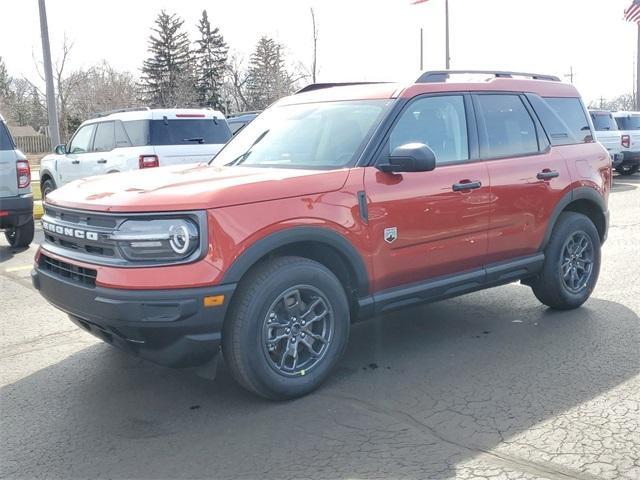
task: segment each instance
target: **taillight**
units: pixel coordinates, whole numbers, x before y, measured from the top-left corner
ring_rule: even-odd
[[[17,178],[17,182],[18,188],[25,188],[29,186],[31,181],[31,175],[30,168],[29,164],[27,160],[18,160],[16,164]]]
[[[630,136],[628,135],[622,135],[621,138],[621,143],[622,147],[626,148],[630,148]]]
[[[159,160],[157,155],[140,155],[139,158],[139,168],[142,169],[148,168],[159,167]]]

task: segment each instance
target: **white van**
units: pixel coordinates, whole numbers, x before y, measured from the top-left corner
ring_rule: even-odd
[[[43,197],[51,191],[65,184],[78,179],[96,175],[178,164],[205,162],[213,158],[232,136],[225,118],[221,112],[210,109],[161,109],[135,108],[108,112],[81,124],[67,145],[57,145],[54,153],[43,158],[41,162],[40,178]]]

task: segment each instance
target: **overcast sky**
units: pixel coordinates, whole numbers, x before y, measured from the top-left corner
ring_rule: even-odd
[[[433,0],[413,6],[409,0],[49,0],[47,5],[53,58],[58,55],[64,34],[74,42],[70,68],[87,67],[104,59],[117,68],[138,73],[146,54],[147,38],[156,15],[163,8],[182,17],[192,40],[196,35],[196,23],[203,9],[207,9],[211,23],[219,27],[230,47],[241,57],[247,58],[260,35],[269,35],[286,45],[290,61],[311,65],[311,25],[309,7],[314,6],[319,30],[319,81],[406,80],[416,78],[419,70],[419,28],[424,27],[425,69],[444,68],[444,0]],[[632,91],[637,27],[622,20],[623,11],[631,0],[450,0],[452,69],[507,69],[564,75],[572,66],[575,73],[574,82],[588,102],[602,96],[611,97]],[[0,0],[0,52],[11,75],[39,81],[32,56],[41,57],[37,0]]]

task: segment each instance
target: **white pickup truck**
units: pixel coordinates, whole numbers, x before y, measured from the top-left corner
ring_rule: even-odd
[[[40,179],[43,198],[51,191],[65,184],[78,179],[96,175],[178,164],[206,162],[212,159],[231,137],[231,132],[223,114],[211,109],[165,109],[131,108],[106,113],[82,123],[69,142],[56,147],[54,153],[43,158],[41,162]]]
[[[626,111],[620,111],[612,113],[621,135],[622,155],[622,159],[615,167],[617,172],[622,175],[632,175],[640,170],[640,112]]]
[[[612,165],[615,167],[622,162],[623,158],[622,151],[621,137],[622,135],[618,128],[617,124],[611,112],[606,110],[602,110],[590,109],[589,111],[594,127],[596,140],[602,144],[606,148],[610,155],[612,160]]]

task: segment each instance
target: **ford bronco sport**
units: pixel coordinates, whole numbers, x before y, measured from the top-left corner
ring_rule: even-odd
[[[107,342],[161,364],[175,366],[211,365],[220,349],[234,377],[245,389],[274,400],[307,394],[323,382],[345,349],[352,321],[398,308],[518,281],[530,286],[539,301],[555,309],[574,309],[587,300],[595,287],[600,267],[600,248],[607,234],[611,164],[607,150],[594,140],[591,121],[576,89],[551,76],[502,72],[425,72],[412,84],[315,84],[275,103],[234,137],[209,165],[168,167],[78,180],[48,195],[42,222],[46,238],[36,255],[32,283],[49,302],[68,313],[73,322]]]

